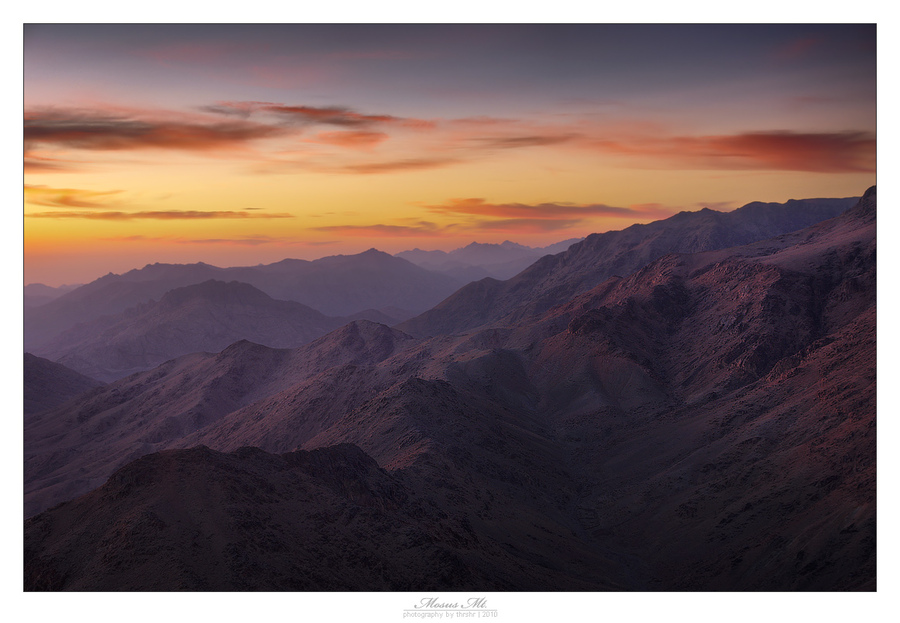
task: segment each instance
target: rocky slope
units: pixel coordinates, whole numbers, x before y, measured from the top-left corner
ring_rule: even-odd
[[[627,276],[667,253],[693,253],[742,245],[804,228],[839,214],[852,206],[858,198],[792,200],[782,204],[756,202],[726,213],[705,209],[698,212],[682,212],[667,219],[644,225],[634,225],[623,230],[592,235],[562,253],[545,257],[506,282],[488,278],[465,286],[432,309],[399,325],[400,329],[413,335],[426,336],[461,332],[505,320],[505,324],[515,324],[525,316],[543,311],[599,284],[613,276]]]
[[[311,383],[323,396],[331,386],[320,384],[319,375],[348,366],[370,366],[413,342],[412,338],[381,325],[357,320],[299,349],[275,349],[245,341],[237,342],[217,354],[195,353],[169,361],[150,371],[136,374],[112,383],[65,406],[35,415],[25,422],[25,511],[30,515],[102,484],[114,470],[142,455],[169,447],[200,429],[211,428],[229,414],[255,402],[265,406],[265,398]],[[327,403],[340,403],[330,398]]]
[[[56,407],[77,396],[104,384],[96,379],[87,377],[58,363],[25,352],[24,357],[24,413],[26,417],[38,412]]]
[[[464,518],[422,499],[400,478],[378,467],[377,463],[355,446],[341,445],[316,450],[274,455],[249,447],[225,454],[203,447],[169,451],[143,457],[116,472],[104,486],[72,503],[26,521],[25,583],[29,590],[317,590],[472,590],[488,585],[500,588],[575,589],[588,586],[578,574],[599,561],[577,550],[556,558],[576,564],[545,569],[538,562],[522,561],[498,544],[481,540]]]
[[[740,247],[702,253],[665,255],[624,278],[616,276],[544,310],[527,305],[515,326],[504,321],[460,335],[418,339],[376,324],[343,328],[301,349],[277,351],[241,342],[217,356],[192,355],[109,386],[26,424],[26,497],[31,513],[88,490],[124,466],[104,487],[40,514],[26,522],[27,589],[169,588],[203,589],[313,587],[324,589],[407,587],[411,590],[873,590],[875,585],[875,188],[851,210],[809,228]],[[380,467],[346,490],[373,490],[389,481],[406,499],[379,515],[370,514],[371,498],[316,493],[322,502],[296,503],[325,484],[289,470],[291,451],[355,453],[361,463]],[[309,530],[322,565],[312,562],[277,510],[283,506]],[[393,564],[418,552],[444,570],[408,575]],[[337,457],[318,477],[347,473]],[[144,457],[128,466],[128,458],[168,448],[185,448]],[[252,586],[233,580],[249,570]],[[178,569],[170,580],[158,569]],[[76,482],[89,473],[96,483]]]

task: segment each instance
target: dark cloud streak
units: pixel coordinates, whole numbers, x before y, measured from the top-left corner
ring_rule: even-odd
[[[203,151],[241,146],[251,141],[282,135],[286,132],[283,128],[244,121],[236,121],[213,123],[197,123],[184,121],[144,120],[93,112],[54,110],[31,111],[26,114],[24,125],[24,139],[27,147],[38,144],[59,146],[87,150],[170,149],[194,151]]]

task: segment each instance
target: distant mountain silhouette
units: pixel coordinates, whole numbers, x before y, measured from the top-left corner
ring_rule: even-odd
[[[574,238],[541,248],[534,248],[507,241],[499,244],[481,243],[474,242],[464,247],[448,252],[438,250],[432,251],[424,251],[417,249],[402,252],[395,255],[427,269],[444,273],[464,282],[490,277],[500,279],[506,279],[516,275],[542,256],[561,252],[582,239]]]
[[[59,406],[74,397],[104,384],[99,381],[85,376],[58,363],[28,353],[24,353],[24,413],[26,417],[35,413]]]
[[[73,327],[39,349],[39,353],[79,371],[105,381],[111,381],[137,371],[146,370],[175,357],[194,352],[218,352],[234,342],[244,339],[276,348],[295,347],[310,341],[346,323],[346,319],[328,317],[300,303],[275,300],[249,284],[210,280],[199,284],[174,289],[162,296],[159,302],[152,301],[113,316],[108,316]]]
[[[24,286],[24,306],[26,309],[40,306],[47,303],[80,286],[82,284],[72,285],[63,285],[55,288],[39,283],[33,283]]]
[[[95,321],[104,316],[115,315],[152,300],[158,300],[171,290],[212,280],[246,282],[277,300],[300,302],[328,316],[349,316],[368,310],[383,310],[388,318],[398,318],[388,308],[407,310],[411,313],[418,313],[433,306],[463,284],[445,275],[425,270],[406,261],[373,249],[357,255],[328,257],[313,261],[291,259],[271,264],[252,267],[220,268],[202,263],[186,265],[154,264],[119,275],[110,274],[74,290],[42,306],[28,310],[25,316],[25,349],[36,350],[77,324]]]
[[[517,590],[875,590],[875,445],[876,193],[873,187],[848,211],[812,226],[741,246],[695,253],[669,252],[624,276],[611,276],[589,288],[590,266],[609,260],[614,245],[594,243],[545,260],[555,278],[523,290],[523,307],[467,333],[418,338],[376,323],[354,322],[300,348],[279,350],[239,341],[216,355],[191,354],[104,387],[53,410],[36,414],[25,423],[25,590]],[[694,241],[722,239],[715,226],[722,214],[672,217],[695,221]],[[576,292],[546,307],[550,282],[558,292]],[[617,256],[648,252],[644,238]],[[758,221],[767,207],[742,213]]]
[[[541,312],[597,285],[613,276],[627,276],[667,253],[691,253],[736,246],[798,230],[839,214],[852,206],[859,198],[790,200],[784,204],[754,202],[732,212],[724,213],[706,209],[696,212],[682,212],[667,219],[644,225],[634,225],[623,230],[592,235],[561,253],[543,258],[513,278],[503,282],[488,278],[465,286],[434,308],[401,324],[399,328],[409,333],[422,336],[461,332],[490,324],[509,316],[508,321],[514,323],[524,315]]]

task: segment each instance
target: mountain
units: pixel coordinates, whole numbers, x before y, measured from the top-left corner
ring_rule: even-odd
[[[104,384],[99,381],[85,376],[60,364],[28,353],[24,353],[24,413],[27,418],[32,414],[52,408],[62,404],[74,397]]]
[[[162,296],[159,302],[152,301],[113,316],[108,316],[70,328],[39,349],[38,353],[96,378],[112,381],[137,371],[146,370],[175,357],[194,352],[218,352],[234,342],[244,339],[276,348],[295,347],[310,341],[346,323],[345,319],[328,317],[300,303],[275,300],[249,284],[210,280],[200,284],[173,289]]]
[[[396,254],[396,256],[407,260],[421,267],[446,274],[466,283],[486,277],[505,279],[512,277],[544,255],[553,254],[564,251],[570,246],[582,239],[574,238],[540,248],[534,248],[507,241],[500,244],[493,244],[473,242],[467,246],[448,252],[438,250],[432,251],[424,251],[417,248]]]
[[[63,285],[55,288],[38,283],[27,284],[24,288],[24,306],[26,309],[36,307],[47,303],[80,286],[82,284],[70,285]]]
[[[186,450],[172,450],[143,457],[116,472],[104,486],[77,501],[26,521],[25,584],[28,590],[264,590],[353,590],[444,590],[448,587],[472,590],[483,586],[510,583],[531,570],[533,590],[585,588],[586,583],[576,574],[589,563],[603,564],[579,551],[563,555],[580,563],[580,567],[561,567],[548,573],[532,562],[521,563],[499,547],[483,552],[469,525],[418,498],[401,479],[384,470],[356,446],[347,445],[275,455],[251,447],[224,454],[202,447]],[[91,525],[80,521],[86,513],[92,517]],[[61,554],[46,556],[49,547]]]
[[[398,326],[407,333],[422,336],[461,332],[504,319],[509,323],[516,323],[523,315],[545,311],[554,305],[598,285],[612,276],[627,276],[656,259],[668,253],[692,253],[736,246],[798,230],[839,214],[852,206],[859,198],[791,200],[783,204],[754,202],[727,214],[705,208],[697,212],[682,212],[667,219],[644,225],[636,224],[623,230],[592,235],[568,248],[565,252],[544,257],[506,282],[488,278],[465,286],[432,309]]]
[[[100,485],[116,469],[143,454],[170,447],[203,427],[215,431],[214,424],[246,406],[257,403],[267,408],[266,397],[282,395],[273,402],[273,419],[281,412],[295,413],[298,400],[288,390],[310,386],[323,398],[313,404],[317,415],[354,398],[353,391],[327,396],[328,390],[335,390],[335,382],[325,382],[324,373],[339,375],[349,369],[370,366],[417,341],[401,333],[367,321],[355,321],[298,349],[274,349],[242,340],[215,354],[195,353],[170,360],[152,370],[123,378],[62,408],[37,414],[25,423],[25,505],[28,516]],[[237,442],[240,436],[232,434],[228,438]]]
[[[273,264],[250,267],[221,268],[202,263],[187,265],[154,264],[119,275],[110,274],[74,290],[42,306],[27,310],[25,317],[25,348],[31,351],[38,349],[77,324],[92,322],[104,316],[114,315],[161,297],[171,290],[212,280],[229,282],[237,281],[251,285],[275,299],[302,303],[328,316],[350,316],[366,310],[382,310],[390,319],[399,317],[388,308],[409,310],[414,314],[428,309],[456,290],[461,283],[445,275],[426,270],[385,253],[372,249],[357,255],[328,257],[313,261],[288,259]]]
[[[746,245],[698,253],[668,253],[624,277],[613,277],[541,311],[527,301],[516,324],[502,322],[463,334],[416,338],[373,322],[347,325],[299,349],[275,350],[241,341],[217,355],[192,354],[110,385],[26,421],[26,515],[25,538],[26,589],[348,589],[457,590],[875,590],[875,470],[876,192],[872,187],[852,209],[810,227]],[[408,559],[419,575],[397,568]]]

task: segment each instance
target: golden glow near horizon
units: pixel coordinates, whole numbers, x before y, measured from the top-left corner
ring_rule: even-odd
[[[860,195],[875,181],[874,26],[488,26],[478,27],[356,26],[349,40],[339,26],[38,26],[25,27],[25,282],[77,283],[158,261],[244,265],[378,249],[393,253],[414,247],[447,250],[473,242],[514,241],[534,246],[664,218],[680,210],[733,209],[748,202]],[[544,43],[539,55],[528,42],[538,35]]]

